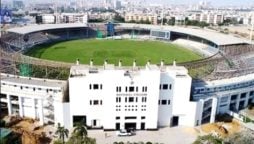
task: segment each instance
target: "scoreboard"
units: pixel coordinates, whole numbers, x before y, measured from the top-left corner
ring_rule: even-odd
[[[170,40],[170,31],[162,30],[150,30],[150,37],[158,39],[161,39]]]

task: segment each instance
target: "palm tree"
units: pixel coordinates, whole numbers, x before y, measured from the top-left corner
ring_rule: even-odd
[[[58,123],[58,125],[56,133],[59,137],[59,139],[61,139],[63,144],[65,143],[65,137],[68,137],[69,132],[67,128],[66,130],[65,128],[60,126],[60,123]]]
[[[85,123],[79,122],[75,124],[75,127],[73,132],[75,132],[73,133],[77,135],[78,136],[82,136],[80,137],[86,138],[87,136],[87,129],[85,125],[83,124]]]

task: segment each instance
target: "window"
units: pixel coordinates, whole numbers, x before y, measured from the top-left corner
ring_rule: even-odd
[[[146,97],[142,97],[142,102],[146,102],[147,100],[147,98]]]
[[[237,99],[237,95],[232,95],[231,98],[231,100],[236,100]]]
[[[145,119],[145,116],[142,116],[141,119]]]
[[[34,91],[37,89],[33,88],[33,92]]]
[[[246,98],[246,93],[242,93],[241,95],[241,99],[244,98]]]
[[[134,102],[134,97],[129,97],[129,102]]]
[[[138,97],[136,97],[136,102],[138,102]]]
[[[118,116],[117,115],[116,120],[119,120],[121,118]]]
[[[164,89],[162,90],[167,90],[168,88],[168,84],[163,84],[162,88]]]
[[[102,84],[100,84],[100,89],[102,89]]]
[[[134,92],[134,87],[132,86],[133,87],[129,87],[129,92]]]
[[[158,100],[158,104],[160,105],[160,100]]]
[[[127,97],[125,97],[125,102],[127,102]]]
[[[130,119],[137,119],[137,117],[131,116],[129,117],[125,117],[125,120]]]
[[[121,92],[121,87],[119,87],[119,92]]]
[[[102,100],[100,100],[100,105],[102,105]]]
[[[168,104],[167,103],[167,100],[161,100],[161,104],[164,105]]]
[[[251,91],[249,95],[252,96],[254,93],[254,91]]]
[[[161,90],[162,87],[160,83],[159,89]]]
[[[119,92],[119,90],[117,86],[116,88],[116,92]]]
[[[147,92],[147,86],[143,86],[145,87],[142,87],[142,92]]]
[[[92,100],[90,100],[90,105],[92,105]]]
[[[125,92],[129,91],[127,89],[129,88],[125,87]]]
[[[169,87],[170,91],[172,89],[172,85],[170,83]]]
[[[116,102],[118,102],[116,103],[121,102],[121,97],[116,97]]]
[[[170,105],[170,100],[168,100],[168,105]]]
[[[136,92],[138,92],[138,87],[136,87]]]
[[[22,90],[23,88],[21,85],[20,89]]]
[[[90,89],[92,89],[92,85],[90,83],[89,88]]]
[[[98,105],[99,103],[99,101],[98,100],[94,100],[93,103],[94,105]]]
[[[99,89],[99,85],[98,84],[94,84],[93,87],[94,91],[95,90]]]

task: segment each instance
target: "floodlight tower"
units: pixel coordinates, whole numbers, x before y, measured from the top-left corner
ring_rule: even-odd
[[[254,27],[254,22],[252,22],[251,25],[250,38],[250,43],[252,44],[253,33]]]
[[[162,9],[161,18],[161,26],[163,26],[164,16],[164,11]]]

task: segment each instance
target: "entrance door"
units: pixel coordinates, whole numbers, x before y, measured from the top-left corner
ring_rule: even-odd
[[[145,130],[145,123],[141,123],[141,130]]]
[[[115,129],[118,130],[120,130],[120,123],[116,123]]]
[[[125,123],[125,129],[136,129],[136,123]]]
[[[93,120],[93,126],[95,126],[96,128],[97,124],[97,120]]]
[[[179,118],[178,116],[173,116],[172,122],[172,126],[178,126]]]

